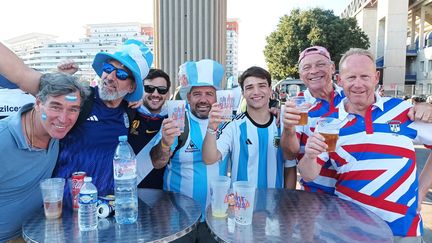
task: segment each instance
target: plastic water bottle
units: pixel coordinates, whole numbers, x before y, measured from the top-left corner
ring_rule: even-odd
[[[127,136],[119,136],[119,143],[115,152],[113,161],[115,186],[115,219],[118,224],[132,224],[136,222],[138,215],[138,202],[137,191],[136,158],[132,148],[127,141]]]
[[[98,200],[97,192],[97,188],[91,183],[92,179],[91,177],[84,177],[84,183],[80,190],[79,194],[79,198],[78,221],[80,231],[88,231],[95,230],[98,224],[97,207],[97,198]]]

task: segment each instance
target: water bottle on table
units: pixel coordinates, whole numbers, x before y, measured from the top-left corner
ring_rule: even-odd
[[[97,188],[91,183],[92,179],[91,177],[84,177],[84,183],[80,190],[79,195],[79,199],[78,219],[79,227],[80,231],[88,231],[95,230],[98,224],[97,207]]]
[[[136,158],[132,148],[127,141],[127,136],[119,136],[119,143],[116,149],[113,160],[115,188],[115,219],[118,224],[132,224],[136,222],[138,215],[138,202],[137,191]]]

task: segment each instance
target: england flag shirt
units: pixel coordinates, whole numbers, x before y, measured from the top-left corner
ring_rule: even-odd
[[[428,148],[432,148],[432,124],[409,120],[407,114],[412,105],[407,102],[394,98],[376,96],[376,103],[370,106],[364,117],[349,113],[345,110],[343,105],[339,107],[339,118],[343,120],[344,127],[340,130],[335,153],[323,153],[319,156],[318,163],[330,160],[337,172],[337,180],[335,192],[338,197],[354,202],[370,210],[387,222],[395,236],[420,236],[423,232],[421,217],[417,212],[418,198],[418,179],[416,173],[416,156],[413,142],[425,144]]]

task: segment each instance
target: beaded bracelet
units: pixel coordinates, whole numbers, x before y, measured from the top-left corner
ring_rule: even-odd
[[[212,134],[210,135],[215,135],[217,132],[217,130],[214,130],[210,128],[207,128],[207,133]]]

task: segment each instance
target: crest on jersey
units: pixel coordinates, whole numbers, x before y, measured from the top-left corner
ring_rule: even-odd
[[[391,120],[386,123],[389,125],[391,131],[396,135],[397,135],[397,134],[400,130],[400,126],[401,122],[398,120]]]
[[[140,122],[139,120],[133,120],[132,125],[130,131],[131,134],[137,135],[139,134],[137,130],[138,126],[139,128]]]
[[[275,136],[273,140],[273,143],[274,147],[279,148],[280,144],[280,136]]]
[[[128,116],[126,112],[123,113],[124,123],[126,128],[129,128],[130,124],[129,125],[129,120]]]
[[[190,140],[189,144],[185,150],[185,152],[194,152],[199,151],[199,148],[194,144],[192,140]]]

